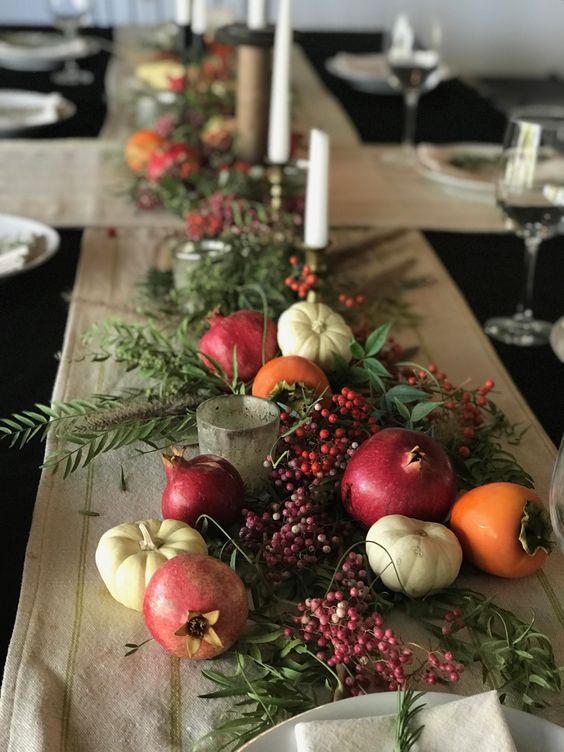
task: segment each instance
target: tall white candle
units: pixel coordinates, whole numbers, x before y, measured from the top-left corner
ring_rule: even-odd
[[[267,24],[266,15],[266,0],[248,0],[247,15],[247,24],[250,29],[261,29],[265,28]]]
[[[191,0],[175,0],[175,16],[174,21],[180,26],[189,26],[191,18]]]
[[[193,0],[192,9],[192,33],[198,35],[204,35],[207,30],[207,7],[206,0]]]
[[[328,243],[328,189],[329,167],[329,137],[327,133],[318,129],[314,129],[310,132],[309,161],[305,206],[305,220],[304,241],[307,248],[325,248]]]
[[[290,153],[290,58],[292,39],[291,16],[291,0],[280,0],[275,35],[270,107],[268,143],[268,160],[274,164],[283,164],[288,161]]]

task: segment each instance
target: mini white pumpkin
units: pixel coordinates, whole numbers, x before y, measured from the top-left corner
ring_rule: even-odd
[[[316,303],[304,301],[296,303],[282,313],[278,321],[278,344],[283,355],[297,355],[308,358],[325,370],[330,370],[335,366],[333,352],[337,353],[348,363],[351,358],[350,344],[353,338],[352,332],[342,316],[323,303]]]
[[[459,541],[452,531],[438,523],[421,521],[401,515],[389,515],[381,518],[370,527],[366,539],[366,549],[370,567],[386,587],[416,598],[451,585],[458,575],[462,561],[462,551]]]
[[[200,533],[183,522],[171,519],[161,520],[151,519],[137,522],[121,524],[105,532],[100,539],[95,556],[96,563],[101,576],[111,595],[121,604],[138,611],[142,611],[145,588],[154,572],[167,560],[183,553],[207,554],[207,546]]]

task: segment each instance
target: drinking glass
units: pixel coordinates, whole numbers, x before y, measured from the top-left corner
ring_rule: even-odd
[[[435,19],[414,25],[406,14],[400,14],[396,19],[387,47],[386,57],[392,80],[399,83],[404,99],[404,125],[402,143],[404,157],[411,158],[414,152],[418,104],[425,84],[429,78],[437,69],[440,62],[441,28]]]
[[[554,532],[561,550],[564,551],[564,437],[563,435],[553,472],[549,494],[549,504],[551,520]]]
[[[91,0],[49,0],[50,7],[54,17],[54,24],[64,35],[68,42],[74,41],[77,37],[79,27],[87,18],[91,10]],[[94,77],[92,72],[81,69],[74,58],[70,58],[65,61],[63,69],[52,74],[50,79],[58,85],[65,86],[91,85]]]
[[[525,265],[520,302],[513,316],[492,318],[485,322],[485,332],[503,343],[521,346],[541,345],[549,342],[551,323],[535,319],[533,312],[533,294],[536,262],[541,242],[557,233],[559,224],[564,214],[564,119],[547,117],[542,118],[518,118],[510,122],[505,136],[500,175],[496,185],[496,196],[498,205],[505,216],[507,227],[523,238],[525,246]]]

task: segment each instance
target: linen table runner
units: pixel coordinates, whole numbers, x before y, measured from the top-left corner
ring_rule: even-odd
[[[194,741],[219,723],[229,709],[229,701],[199,700],[196,696],[211,689],[195,663],[172,659],[153,641],[126,659],[124,643],[140,643],[148,636],[141,615],[117,604],[107,592],[95,568],[94,553],[100,535],[108,528],[123,521],[159,516],[164,475],[158,455],[138,455],[130,449],[97,459],[93,465],[63,481],[61,476],[42,475],[27,554],[20,606],[6,667],[0,712],[0,749],[10,752],[79,752],[151,750],[190,750]],[[348,274],[356,264],[372,290],[389,283],[390,275],[402,274],[407,267],[431,283],[406,292],[406,299],[425,315],[420,324],[399,333],[402,343],[420,345],[420,357],[437,360],[454,383],[470,378],[476,384],[491,376],[498,385],[497,399],[512,420],[530,421],[531,417],[454,286],[420,234],[411,232],[383,233],[365,253],[343,258]],[[65,399],[97,392],[113,392],[131,383],[111,361],[101,364],[71,361],[80,353],[79,336],[90,323],[113,316],[134,318],[130,307],[136,281],[152,263],[158,263],[164,230],[138,229],[109,238],[103,231],[87,231],[71,308],[54,399]],[[526,619],[535,611],[537,627],[552,636],[558,662],[564,663],[564,613],[561,605],[564,570],[562,555],[554,554],[540,575],[513,582],[478,574],[463,577],[461,584],[491,595]],[[535,422],[519,450],[521,462],[535,475],[540,494],[545,496],[555,450]],[[479,674],[469,670],[456,690],[467,695],[482,689]],[[559,695],[544,716],[561,721],[564,695]],[[224,657],[212,665],[219,670],[228,668],[232,659]],[[123,466],[128,491],[120,491],[120,473]]]

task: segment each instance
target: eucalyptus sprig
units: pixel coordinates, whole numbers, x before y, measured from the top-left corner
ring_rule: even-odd
[[[534,615],[528,623],[497,604],[490,598],[468,589],[450,588],[420,600],[403,599],[401,603],[404,610],[426,625],[427,629],[438,638],[444,648],[453,652],[463,664],[477,663],[481,664],[484,684],[489,684],[498,690],[502,702],[507,698],[524,710],[546,707],[548,703],[548,695],[561,690],[561,675],[564,668],[557,666],[550,638],[535,628]],[[461,611],[460,621],[444,632],[440,624],[446,612],[457,607]]]

